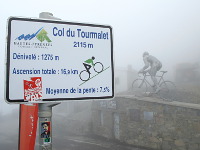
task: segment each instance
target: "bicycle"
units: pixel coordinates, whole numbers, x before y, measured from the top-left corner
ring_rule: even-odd
[[[140,97],[146,95],[151,95],[156,94],[161,98],[164,100],[168,100],[170,101],[175,100],[176,96],[176,87],[174,83],[170,81],[165,81],[163,76],[164,76],[165,73],[167,73],[167,71],[159,71],[163,74],[155,76],[158,78],[160,78],[158,81],[158,85],[160,89],[158,92],[154,92],[156,91],[156,87],[147,80],[148,75],[149,76],[151,77],[151,75],[146,73],[143,73],[143,78],[139,78],[133,81],[132,86],[132,91],[135,95]]]
[[[82,81],[86,81],[90,79],[90,74],[92,74],[88,71],[90,70],[84,70],[80,72],[79,76]],[[103,71],[104,67],[102,63],[100,62],[96,62],[96,64],[95,62],[93,66],[92,66],[95,72],[99,73]]]

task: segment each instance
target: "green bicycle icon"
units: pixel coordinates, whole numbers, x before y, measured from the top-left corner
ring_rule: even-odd
[[[93,68],[95,72],[99,73],[103,71],[104,67],[102,63],[100,62],[98,62],[94,63],[94,61],[95,57],[93,56],[92,58],[85,61],[84,62],[83,64],[86,70],[81,71],[79,75],[79,76],[82,81],[86,81],[90,79],[91,75],[90,69]]]

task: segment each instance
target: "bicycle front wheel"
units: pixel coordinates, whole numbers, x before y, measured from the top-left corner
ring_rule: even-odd
[[[90,73],[85,70],[84,70],[80,72],[79,76],[82,81],[86,81],[90,79]]]
[[[145,81],[141,79],[137,79],[133,81],[132,86],[132,91],[135,96],[140,96],[138,97],[144,96],[144,95],[147,91],[147,86],[146,82],[143,82]]]
[[[102,72],[104,68],[102,63],[98,62],[97,61],[94,65],[94,71],[98,73]]]
[[[160,91],[158,93],[159,95],[163,100],[172,101],[176,100],[176,87],[174,83],[170,81],[165,81],[161,83],[160,86]]]

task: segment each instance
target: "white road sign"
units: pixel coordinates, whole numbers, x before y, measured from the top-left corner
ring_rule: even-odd
[[[61,21],[47,20],[15,17],[10,17],[8,20],[7,54],[6,73],[6,98],[8,102],[16,103],[25,102],[36,102],[38,103],[46,101],[80,100],[85,99],[99,99],[114,98],[114,83],[113,52],[112,29],[110,26],[105,25],[101,25],[80,23],[76,23]]]

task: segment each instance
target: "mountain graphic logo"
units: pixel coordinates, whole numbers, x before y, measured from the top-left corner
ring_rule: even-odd
[[[42,28],[44,27],[41,28],[36,32],[32,34],[23,35],[25,34],[23,34],[16,38],[16,40],[20,40],[25,39],[23,40],[28,41],[29,39],[29,41],[36,37],[40,42],[42,42],[46,40],[48,42],[52,42],[47,35],[48,33]]]
[[[41,42],[45,41],[46,40],[48,42],[52,42],[47,35],[48,34],[43,28],[36,36],[37,39]]]

